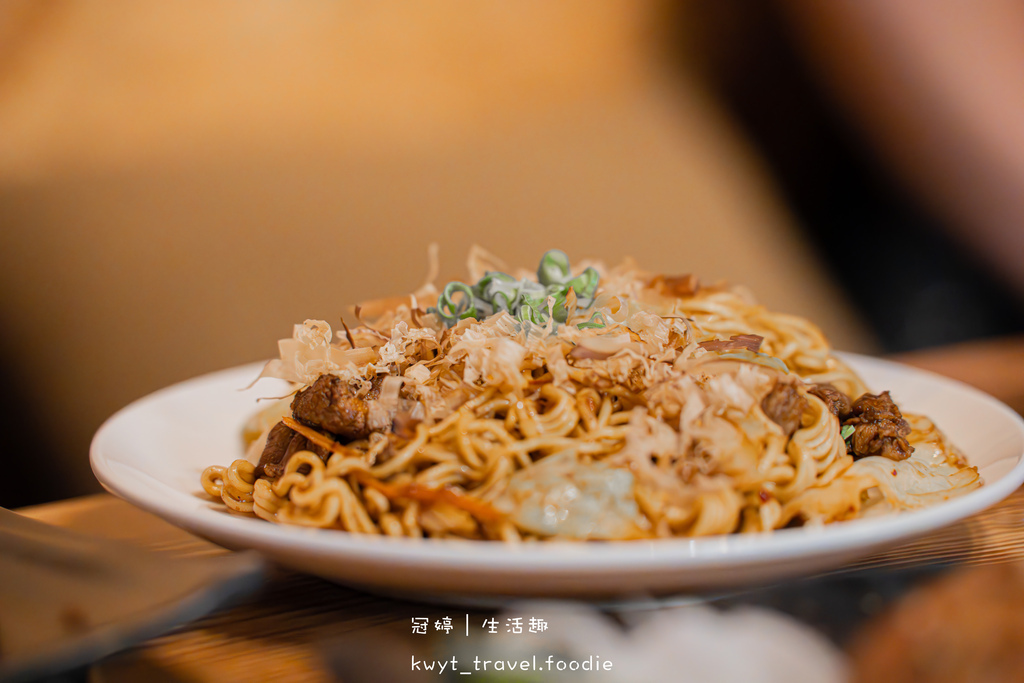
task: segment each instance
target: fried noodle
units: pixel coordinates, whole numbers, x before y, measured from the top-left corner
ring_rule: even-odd
[[[886,394],[878,400],[891,412],[874,418],[870,402],[842,418],[814,387],[826,384],[853,400],[868,393],[863,381],[832,351],[820,330],[806,319],[766,310],[741,289],[699,286],[694,279],[653,276],[628,262],[613,269],[590,263],[601,279],[585,308],[569,288],[559,323],[550,297],[544,323],[514,318],[508,310],[445,322],[427,308],[439,295],[430,283],[409,297],[361,307],[361,323],[336,336],[327,322],[310,320],[298,326],[262,374],[293,381],[300,391],[317,390],[321,376],[336,377],[358,433],[345,435],[289,410],[290,397],[254,418],[247,458],[203,471],[202,488],[231,511],[285,524],[339,529],[356,533],[520,541],[542,539],[626,539],[759,532],[797,525],[821,524],[933,504],[981,485],[980,476],[926,417],[900,414]],[[852,443],[897,443],[902,432],[909,448],[862,453]],[[281,433],[289,447],[267,457]]]

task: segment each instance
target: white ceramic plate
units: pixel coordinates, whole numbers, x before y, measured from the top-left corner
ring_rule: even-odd
[[[959,498],[922,510],[813,528],[789,529],[767,534],[723,536],[689,540],[530,544],[515,547],[493,542],[382,538],[272,524],[227,512],[207,499],[199,484],[200,472],[210,464],[226,465],[242,454],[240,427],[256,409],[255,397],[286,394],[283,383],[263,379],[255,388],[243,390],[259,372],[260,365],[243,366],[190,380],[147,396],[117,413],[102,426],[91,445],[93,472],[108,490],[176,525],[228,547],[256,549],[284,565],[350,585],[437,600],[540,596],[634,599],[652,595],[762,584],[827,569],[959,520],[1005,498],[1024,481],[1024,420],[1000,402],[961,383],[887,361],[847,355],[847,359],[875,391],[889,389],[903,410],[930,415],[981,471],[986,485]]]

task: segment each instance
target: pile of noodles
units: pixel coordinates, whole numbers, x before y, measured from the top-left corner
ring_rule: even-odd
[[[820,399],[806,392],[811,383],[828,382],[855,399],[867,388],[831,350],[819,329],[805,319],[766,310],[739,288],[700,287],[693,278],[653,276],[628,263],[611,269],[591,262],[601,281],[589,308],[581,308],[570,290],[564,305],[566,322],[537,324],[500,312],[481,320],[466,318],[449,327],[428,311],[439,295],[430,283],[410,296],[356,309],[362,325],[336,333],[327,322],[310,320],[298,326],[263,373],[306,386],[325,373],[335,374],[364,396],[376,377],[380,392],[369,404],[370,437],[347,443],[290,419],[287,398],[253,418],[247,458],[203,472],[203,487],[232,510],[280,523],[343,529],[357,533],[484,539],[623,539],[756,532],[803,524],[818,524],[932,504],[982,485],[979,477],[927,418],[907,414],[913,455],[899,462],[878,455],[853,460],[841,435],[839,422]],[[278,478],[255,475],[268,429],[281,420],[330,452],[326,460],[307,450],[292,455]],[[790,437],[762,410],[762,400],[777,383],[790,383],[806,400],[799,427]],[[502,266],[491,256],[474,249],[470,265],[473,281]],[[756,352],[737,343],[704,344],[741,335],[761,337]],[[599,313],[604,326],[578,327]]]

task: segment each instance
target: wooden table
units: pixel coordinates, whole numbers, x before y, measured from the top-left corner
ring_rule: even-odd
[[[308,576],[277,569],[262,590],[241,603],[91,667],[89,681],[170,680],[209,681],[260,680],[291,681],[336,681],[325,661],[332,643],[372,626],[392,624],[408,629],[411,618],[440,614],[434,607],[373,596]],[[1024,488],[1002,503],[950,527],[818,577],[802,580],[800,590],[829,590],[829,582],[855,576],[876,576],[938,566],[1001,563],[1024,559]],[[181,530],[112,496],[104,494],[22,509],[24,514],[43,521],[108,538],[130,542],[168,555],[189,556],[230,552]],[[1024,338],[975,343],[899,356],[898,360],[962,380],[996,396],[1019,411],[1024,411]],[[778,592],[754,596],[754,601],[771,604],[781,599]]]

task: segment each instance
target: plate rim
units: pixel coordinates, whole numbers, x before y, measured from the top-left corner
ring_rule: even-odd
[[[90,449],[90,461],[94,474],[107,491],[169,522],[225,546],[262,549],[271,545],[275,552],[323,555],[367,562],[385,562],[393,566],[406,565],[432,570],[467,569],[466,562],[471,560],[473,569],[504,572],[541,571],[547,574],[600,574],[641,569],[645,572],[701,570],[772,564],[845,552],[867,554],[870,550],[945,527],[1004,500],[1024,482],[1024,452],[1018,454],[1014,466],[997,480],[956,498],[926,508],[873,518],[852,520],[827,525],[749,534],[734,534],[696,538],[651,539],[628,541],[568,541],[518,545],[457,539],[407,539],[354,534],[338,530],[277,525],[215,509],[212,501],[208,507],[189,509],[174,505],[174,496],[147,496],[129,485],[104,452],[109,435],[134,413],[180,392],[187,392],[234,374],[257,374],[264,361],[211,372],[165,387],[132,402],[107,419],[95,434]],[[963,382],[902,363],[859,354],[836,353],[853,365],[914,374],[955,387],[1009,419],[1020,438],[1024,439],[1024,419],[1008,406],[982,391]],[[169,485],[173,494],[190,495]]]

